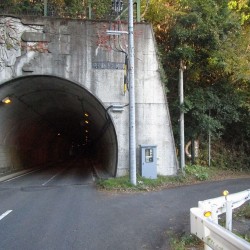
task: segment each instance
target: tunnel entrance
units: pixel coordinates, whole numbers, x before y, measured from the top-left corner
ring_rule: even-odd
[[[67,161],[71,158],[77,158],[88,157],[94,166],[95,171],[99,171],[104,172],[110,176],[116,176],[117,166],[117,138],[114,126],[110,117],[107,111],[100,101],[87,90],[78,84],[62,78],[54,76],[42,75],[32,75],[13,79],[1,85],[0,90],[1,105],[0,110],[0,171],[5,172],[27,168],[41,166],[47,166],[52,163]],[[9,99],[10,103],[6,103]]]

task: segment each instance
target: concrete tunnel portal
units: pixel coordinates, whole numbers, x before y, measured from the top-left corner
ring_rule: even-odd
[[[9,98],[12,103],[6,104],[2,101],[0,111],[0,153],[4,160],[3,164],[6,172],[12,170],[16,170],[40,166],[47,166],[52,163],[60,162],[79,155],[89,158],[93,165],[95,170],[98,169],[106,173],[110,176],[116,176],[117,168],[117,161],[118,149],[116,132],[112,120],[104,106],[98,99],[82,86],[77,83],[59,77],[47,75],[33,75],[16,78],[4,83],[0,87],[0,96],[1,100]]]

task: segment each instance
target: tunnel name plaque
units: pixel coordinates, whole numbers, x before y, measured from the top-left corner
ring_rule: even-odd
[[[103,69],[118,70],[124,70],[124,63],[113,62],[107,61],[105,62],[93,62],[92,64],[92,68],[95,69]]]

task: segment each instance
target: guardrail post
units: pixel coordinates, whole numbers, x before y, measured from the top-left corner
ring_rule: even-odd
[[[232,209],[233,211],[232,207],[232,203],[234,202],[230,201],[226,201],[226,229],[229,229],[227,230],[232,231]]]

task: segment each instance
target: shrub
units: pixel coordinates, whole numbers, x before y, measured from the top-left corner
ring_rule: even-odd
[[[207,167],[203,167],[198,165],[187,165],[185,168],[185,172],[186,174],[191,176],[195,176],[197,180],[204,181],[202,180],[207,180],[209,176],[208,172],[208,168]]]

